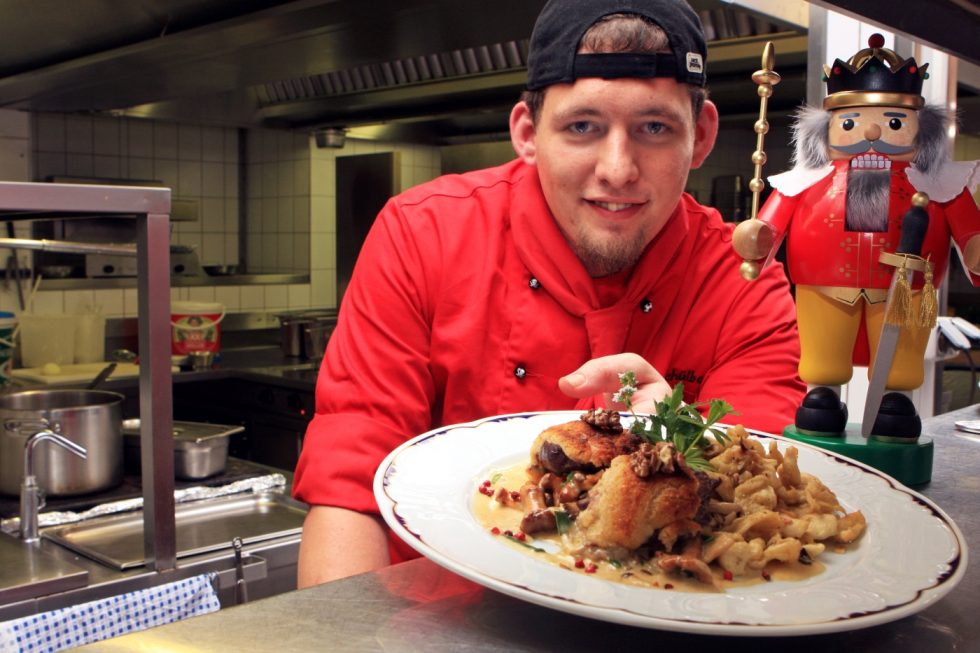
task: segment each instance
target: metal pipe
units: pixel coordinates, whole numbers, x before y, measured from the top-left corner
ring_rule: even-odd
[[[42,430],[30,436],[25,443],[24,456],[24,478],[21,485],[20,502],[20,535],[23,540],[30,543],[37,542],[39,538],[38,514],[41,507],[41,490],[37,483],[36,477],[34,473],[34,449],[40,442],[49,441],[64,448],[83,459],[87,458],[87,450],[63,436],[50,430]]]
[[[67,253],[94,254],[101,254],[125,256],[137,256],[137,247],[133,244],[103,244],[67,241],[61,241],[41,239],[0,238],[0,247],[8,248]]]

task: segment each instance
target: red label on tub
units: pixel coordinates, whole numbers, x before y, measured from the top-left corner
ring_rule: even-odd
[[[218,352],[220,345],[220,325],[217,321],[221,318],[221,314],[205,315],[198,314],[184,315],[174,314],[172,318],[172,354],[177,355],[184,355],[193,351],[205,351]]]

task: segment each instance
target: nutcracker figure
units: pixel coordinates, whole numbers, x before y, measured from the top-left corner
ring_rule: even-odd
[[[795,432],[816,435],[844,434],[848,422],[847,407],[839,400],[840,386],[850,380],[854,365],[870,365],[873,386],[876,356],[884,362],[878,376],[888,393],[877,398],[868,431],[882,441],[907,438],[914,442],[921,428],[915,408],[907,394],[922,384],[924,354],[935,317],[935,291],[946,268],[952,239],[974,286],[980,279],[980,212],[972,196],[980,181],[980,162],[953,162],[948,151],[947,129],[952,119],[944,108],[925,104],[921,91],[927,68],[884,47],[884,38],[877,33],[869,39],[869,47],[824,69],[828,92],[821,108],[801,108],[794,124],[794,169],[768,179],[774,190],[756,218],[739,224],[734,236],[734,248],[752,270],[757,260],[768,262],[785,237],[788,269],[795,285],[801,348],[800,375],[810,388],[796,414]],[[891,325],[895,338],[886,339]]]

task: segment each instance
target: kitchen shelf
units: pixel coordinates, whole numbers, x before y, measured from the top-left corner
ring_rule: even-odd
[[[65,220],[84,219],[91,215],[136,217],[137,226],[136,250],[137,254],[138,338],[140,355],[139,398],[141,429],[144,536],[143,543],[148,570],[160,572],[176,569],[176,529],[175,520],[170,337],[170,231],[171,191],[166,188],[23,182],[0,182],[0,220],[30,219],[43,214],[64,214]]]
[[[245,274],[221,276],[185,276],[171,277],[170,282],[171,287],[182,287],[264,285],[289,285],[310,283],[310,274],[292,273],[290,274]],[[137,279],[132,277],[108,277],[106,278],[73,278],[57,279],[45,278],[43,282],[44,290],[90,290],[125,289],[137,287]]]

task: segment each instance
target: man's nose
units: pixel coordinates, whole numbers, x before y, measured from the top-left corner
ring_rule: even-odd
[[[610,133],[605,140],[600,150],[596,167],[596,175],[602,181],[614,187],[621,187],[634,181],[639,177],[639,171],[634,153],[629,139],[626,135]]]
[[[881,128],[878,124],[874,123],[866,128],[864,133],[865,139],[872,142],[880,139],[881,135]]]

